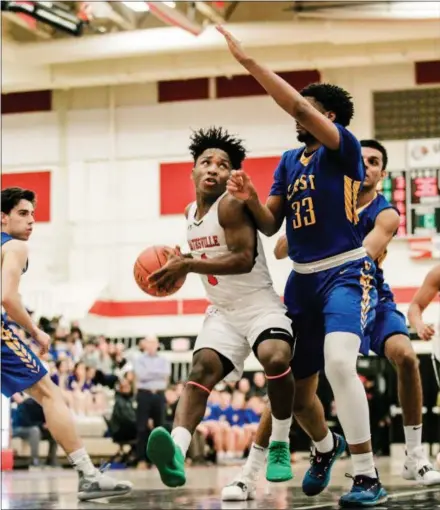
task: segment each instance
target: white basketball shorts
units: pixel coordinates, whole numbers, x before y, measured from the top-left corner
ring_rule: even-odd
[[[287,309],[273,289],[264,289],[235,302],[229,308],[212,306],[208,307],[202,328],[196,340],[194,352],[206,348],[213,349],[231,361],[235,369],[224,378],[228,381],[235,381],[241,378],[244,367],[244,363],[256,341],[260,339],[285,339],[293,343],[292,323],[287,314]]]

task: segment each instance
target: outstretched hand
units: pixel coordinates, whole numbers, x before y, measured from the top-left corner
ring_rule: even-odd
[[[238,62],[242,64],[249,59],[248,55],[245,52],[239,40],[235,38],[232,34],[221,25],[217,25],[216,28],[219,33],[223,35],[228,45],[229,49],[231,53]]]

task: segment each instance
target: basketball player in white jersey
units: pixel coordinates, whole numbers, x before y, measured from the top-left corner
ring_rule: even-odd
[[[411,325],[417,332],[418,336],[423,340],[427,341],[434,338],[432,358],[434,371],[439,389],[440,391],[440,338],[435,336],[435,331],[433,327],[424,323],[422,316],[423,312],[440,291],[440,263],[429,271],[422,285],[414,297],[410,305],[408,312],[408,318]],[[437,465],[440,470],[440,452],[437,456]]]
[[[293,345],[291,322],[286,315],[286,309],[275,292],[266,262],[261,241],[252,222],[247,214],[243,203],[226,193],[226,184],[232,170],[241,168],[246,152],[241,141],[231,136],[220,127],[194,132],[189,149],[194,159],[193,177],[197,200],[186,208],[188,243],[191,249],[191,255],[182,255],[179,250],[170,255],[168,263],[149,278],[150,285],[167,290],[179,278],[191,272],[200,274],[208,297],[212,304],[207,310],[204,323],[196,341],[191,372],[176,411],[172,434],[160,427],[151,432],[147,449],[150,460],[158,467],[163,483],[170,487],[183,486],[186,481],[184,461],[193,434],[204,415],[209,394],[221,379],[237,380],[241,377],[245,360],[252,349],[262,365],[268,380],[268,391],[272,412],[272,433],[268,456],[267,479],[274,482],[286,481],[292,478],[289,448],[289,433],[291,422],[293,394],[293,378],[290,367]]]

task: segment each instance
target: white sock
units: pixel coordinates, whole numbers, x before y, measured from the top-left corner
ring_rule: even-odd
[[[267,449],[253,443],[244,467],[244,471],[248,472],[249,471],[260,471],[264,467],[266,458]]]
[[[404,426],[404,431],[407,454],[409,457],[413,451],[418,448],[422,446],[422,425],[410,425],[408,426]]]
[[[373,456],[373,452],[368,452],[370,453],[352,455],[352,459],[354,470],[354,476],[360,475],[364,475],[373,478],[377,478]]]
[[[282,420],[277,420],[272,414],[272,432],[270,440],[273,441],[285,442],[289,443],[289,436],[292,418],[290,417],[286,419]]]
[[[82,472],[86,476],[92,476],[96,475],[97,471],[92,462],[88,454],[84,448],[82,448],[68,455],[68,459],[76,470]]]
[[[185,458],[191,442],[192,436],[190,432],[186,428],[182,427],[177,427],[173,429],[171,435],[176,445],[180,447]]]
[[[328,432],[326,436],[320,441],[315,442],[313,441],[314,445],[319,453],[328,453],[332,451],[334,447],[334,437],[331,431],[329,429]]]

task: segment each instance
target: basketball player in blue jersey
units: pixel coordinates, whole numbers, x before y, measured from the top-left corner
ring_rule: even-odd
[[[386,150],[377,140],[361,140],[362,154],[366,170],[364,184],[358,198],[359,229],[367,252],[375,260],[376,270],[376,285],[378,292],[378,304],[376,308],[376,319],[370,335],[370,349],[381,357],[385,357],[396,367],[398,379],[398,390],[402,411],[407,455],[402,474],[404,479],[415,480],[424,485],[440,484],[440,473],[434,470],[426,456],[422,444],[422,410],[423,396],[417,356],[410,341],[405,318],[397,309],[391,289],[385,281],[382,266],[388,245],[397,230],[400,221],[398,213],[384,197],[376,191],[379,183],[385,176],[388,159]],[[328,429],[323,417],[322,405],[317,396],[313,395],[309,402],[302,401],[300,407],[294,398],[294,414],[299,408],[305,408],[309,414],[308,422],[312,424],[308,431],[313,442],[318,443],[323,431]],[[317,462],[316,452],[312,457],[312,466],[307,473],[303,483],[306,494],[315,495],[315,491],[310,491],[311,487],[322,490],[321,480],[330,478],[325,462]],[[270,422],[266,420],[259,426],[257,446],[264,449],[267,445],[267,439],[270,435]],[[252,465],[253,458],[251,455],[240,476],[250,478],[255,481],[257,472],[262,468],[259,464]],[[288,257],[288,245],[286,236],[282,236],[274,249],[277,260]],[[430,285],[431,293],[421,291],[430,300],[422,299],[425,308],[440,287],[440,271],[437,270],[438,280],[435,285]],[[415,320],[421,338],[429,339],[433,334],[433,328]],[[227,499],[234,497],[235,493],[228,485],[223,492]],[[325,459],[328,452],[320,451],[318,456]],[[313,355],[312,348],[309,355]],[[431,275],[430,281],[434,281]]]
[[[357,225],[359,219],[356,212],[357,196],[365,176],[359,141],[346,129],[353,115],[353,105],[349,94],[337,86],[314,84],[299,92],[274,73],[246,55],[238,41],[223,28],[219,27],[233,55],[257,80],[282,108],[297,120],[298,139],[305,144],[302,148],[285,152],[275,173],[267,205],[261,203],[249,177],[243,171],[232,173],[227,190],[237,198],[244,200],[259,229],[267,235],[275,235],[286,218],[286,231],[293,268],[285,289],[285,301],[297,332],[293,371],[296,382],[296,393],[306,401],[308,392],[315,394],[319,370],[323,365],[334,394],[339,416],[352,456],[354,471],[352,490],[340,498],[340,506],[376,506],[387,500],[387,494],[379,480],[372,453],[368,404],[365,391],[356,371],[358,350],[368,343],[367,330],[374,317],[377,294],[374,284],[374,262],[366,253]],[[345,448],[343,439],[329,434],[321,438],[320,445],[333,452],[326,459],[330,466]],[[305,413],[296,417],[306,431],[310,426]],[[313,357],[308,355],[312,346]]]
[[[34,211],[35,195],[33,191],[16,188],[8,188],[1,191],[1,275],[2,287],[1,292],[2,306],[6,314],[2,313],[1,326],[1,393],[8,398],[18,392],[26,392],[42,406],[49,431],[56,441],[61,445],[79,476],[78,497],[81,501],[126,494],[131,491],[131,483],[116,481],[95,468],[75,428],[71,413],[66,404],[59,388],[52,381],[40,359],[12,331],[7,318],[11,319],[25,330],[40,347],[41,354],[47,352],[50,344],[50,337],[35,325],[22,303],[18,290],[21,276],[28,268],[28,251],[26,242],[32,233],[34,222]]]

